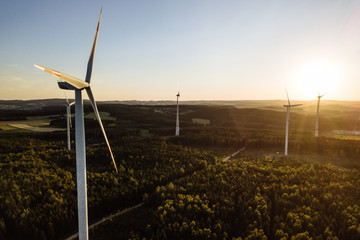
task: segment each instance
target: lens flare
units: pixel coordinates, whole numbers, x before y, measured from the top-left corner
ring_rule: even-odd
[[[337,88],[341,87],[341,82],[343,82],[345,78],[345,74],[343,70],[340,65],[334,63],[328,60],[319,60],[315,61],[310,61],[299,67],[297,71],[295,71],[294,76],[292,80],[292,85],[296,90],[297,98],[302,99],[312,99],[316,97],[318,92],[322,93],[326,93],[330,94],[336,92]]]

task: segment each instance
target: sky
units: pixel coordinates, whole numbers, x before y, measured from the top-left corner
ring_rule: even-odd
[[[180,90],[181,100],[247,100],[286,99],[286,87],[292,100],[315,100],[318,93],[327,95],[323,99],[360,101],[360,1],[322,0],[272,0],[253,1],[231,0],[136,0],[126,1],[64,0],[60,1],[38,0],[30,1],[0,0],[0,99],[31,99],[64,98],[64,91],[58,88],[55,77],[34,68],[35,63],[81,79],[85,78],[86,67],[94,37],[101,6],[103,10],[95,56],[91,85],[96,100],[176,100],[176,94]],[[74,91],[65,91],[68,97],[74,98]]]

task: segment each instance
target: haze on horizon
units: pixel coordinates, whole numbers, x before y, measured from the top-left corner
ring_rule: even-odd
[[[41,0],[28,2],[0,1],[0,28],[2,35],[0,42],[0,99],[27,99],[64,98],[64,93],[57,86],[55,78],[35,69],[33,64],[39,64],[83,79],[100,9],[104,6],[95,58],[92,85],[97,100],[175,100],[177,91],[181,91],[181,100],[245,100],[286,99],[285,86],[292,100],[315,100],[318,92],[327,94],[324,99],[360,101],[360,67],[360,2],[335,0],[306,1],[218,1],[212,0],[156,1],[86,1],[70,1],[52,2]],[[73,92],[67,91],[68,97],[73,98]]]

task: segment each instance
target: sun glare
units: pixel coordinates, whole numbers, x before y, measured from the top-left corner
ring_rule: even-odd
[[[309,62],[299,67],[298,71],[295,71],[293,79],[293,87],[295,87],[297,98],[307,100],[314,99],[318,93],[323,94],[329,94],[334,93],[339,86],[341,82],[344,78],[344,73],[340,66],[330,61],[324,60],[315,61]]]

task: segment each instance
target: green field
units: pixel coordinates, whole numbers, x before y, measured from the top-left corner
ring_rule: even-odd
[[[360,136],[354,135],[343,135],[337,134],[336,133],[335,138],[339,139],[348,140],[360,140]]]
[[[16,129],[17,128],[7,125],[0,125],[0,129],[3,130],[7,131]]]
[[[65,129],[61,128],[54,128],[50,126],[50,124],[53,118],[58,116],[56,115],[52,115],[50,116],[29,116],[23,117],[27,119],[26,120],[4,121],[0,121],[0,129],[4,130],[5,131],[16,131],[20,132],[23,131],[28,132],[26,131],[45,132],[62,131]]]
[[[108,112],[99,112],[100,116],[101,119],[104,120],[110,120],[114,121],[117,119],[114,117],[110,116],[110,113]],[[94,112],[92,112],[87,114],[86,113],[85,118],[96,120],[96,117]]]

